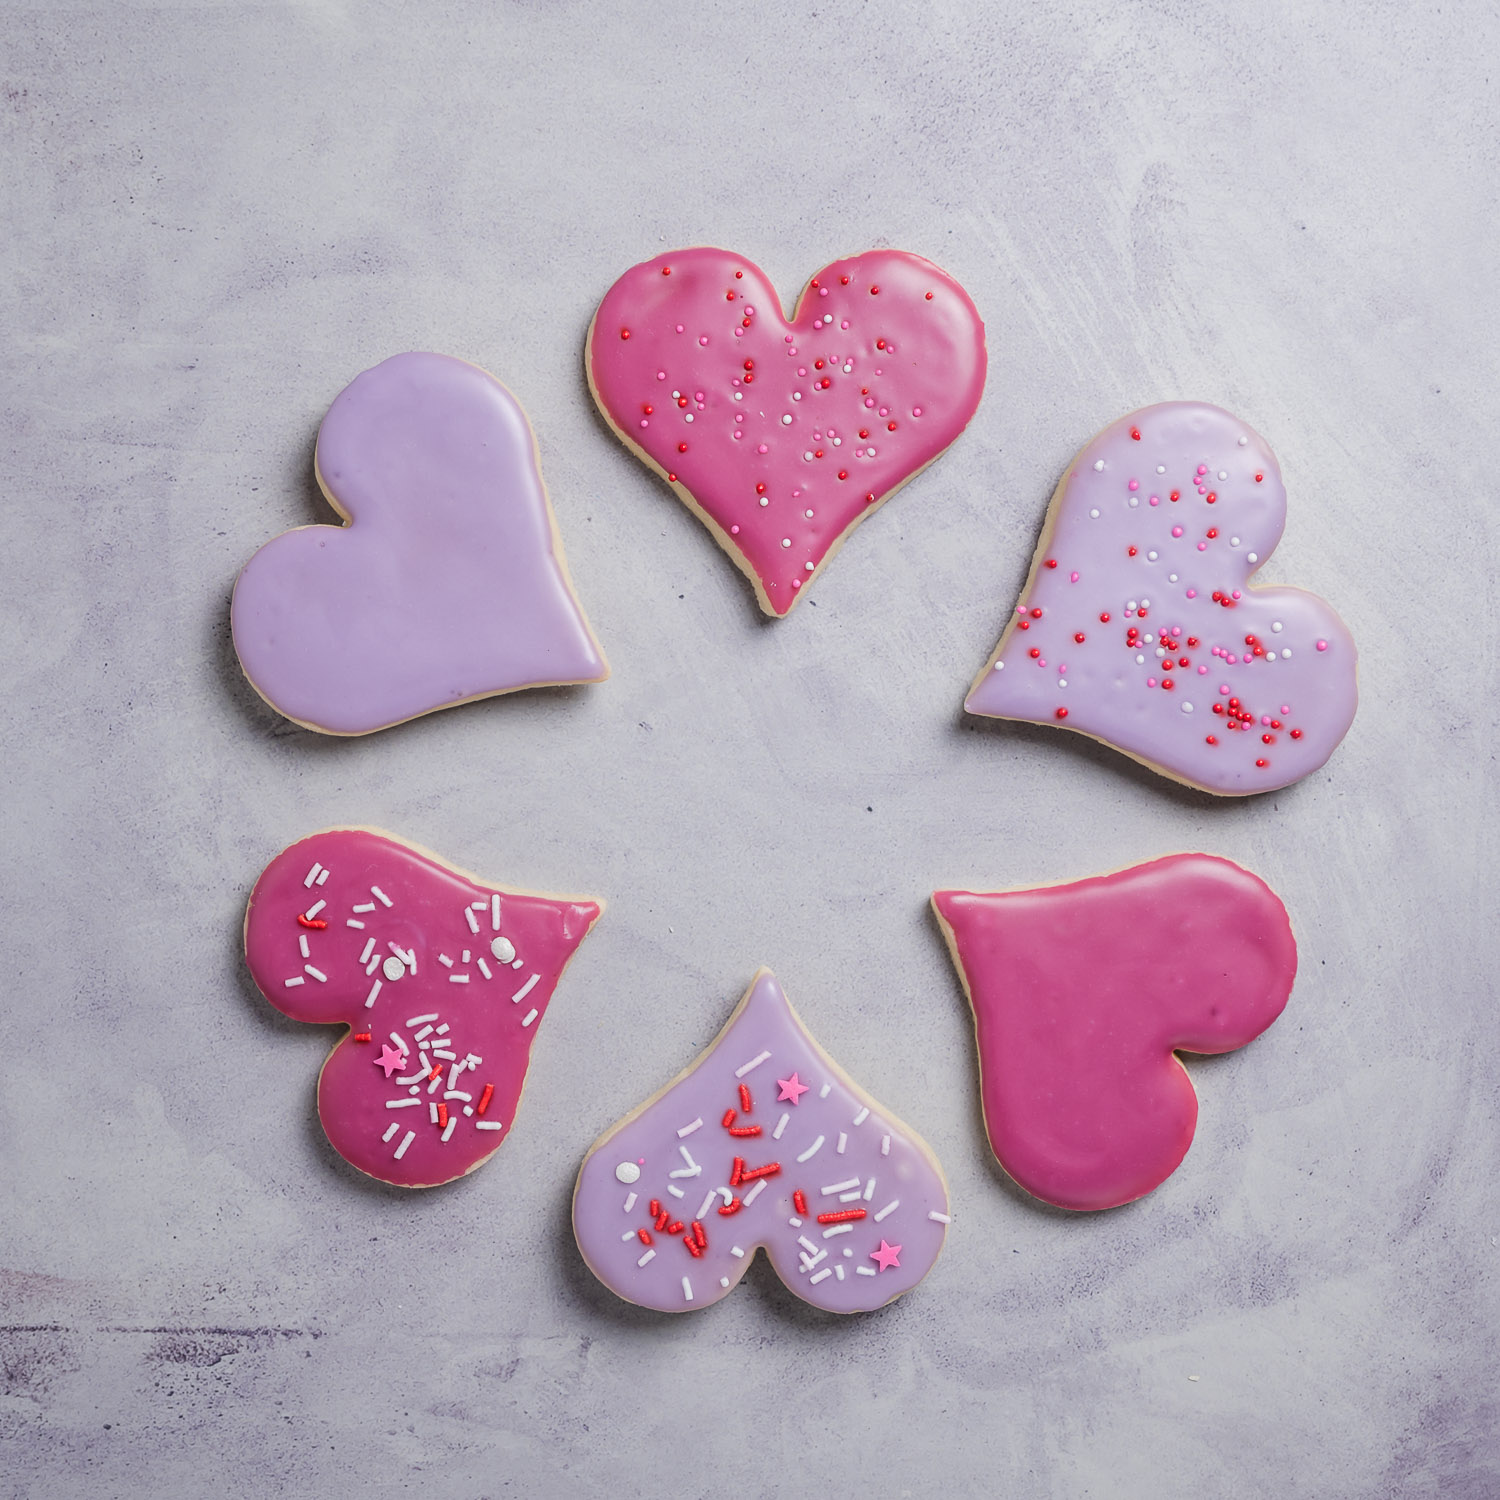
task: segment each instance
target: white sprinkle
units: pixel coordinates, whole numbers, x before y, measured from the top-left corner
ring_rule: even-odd
[[[387,957],[381,966],[382,973],[386,979],[394,982],[405,976],[405,968],[400,959],[393,955]]]
[[[700,1220],[706,1216],[718,1195],[716,1190],[710,1190],[700,1206],[700,1209],[695,1217]]]
[[[396,1150],[393,1157],[398,1160],[402,1158],[412,1141],[414,1140],[416,1132],[413,1130],[409,1130]]]
[[[500,925],[500,898],[498,894],[492,894],[491,905],[492,929],[498,932]]]
[[[527,996],[539,981],[541,977],[539,973],[534,973],[511,998],[513,1003],[517,1003]]]
[[[1180,706],[1181,713],[1192,713],[1194,710],[1194,705],[1189,701],[1183,701]]]
[[[872,1276],[877,1274],[876,1268],[861,1265],[856,1267],[856,1273],[861,1275]]]
[[[1219,470],[1217,476],[1220,481],[1227,480],[1228,476],[1227,471]]]
[[[285,987],[294,987],[299,986],[305,983],[304,977],[299,976],[295,976],[284,980]]]
[[[781,1116],[775,1128],[772,1133],[772,1139],[780,1139],[783,1131],[790,1117],[788,1112],[784,1112]]]
[[[440,1142],[444,1143],[448,1142],[455,1130],[458,1122],[458,1117],[455,1113],[450,1118],[440,1137]]]
[[[325,884],[331,872],[325,867],[320,873],[317,879],[316,884],[320,887]]]
[[[887,1156],[889,1153],[891,1136],[887,1134],[882,1139],[881,1152],[882,1156]]]
[[[438,1021],[437,1020],[440,1013],[428,1013],[406,1019],[407,1026],[417,1026],[425,1023]]]
[[[367,977],[373,974],[376,969],[381,963],[380,955],[378,953],[372,956],[365,968],[365,972]]]
[[[448,1050],[434,1046],[432,1052],[432,1056],[447,1062],[453,1062],[456,1058],[456,1054]]]
[[[852,1232],[853,1228],[853,1224],[839,1224],[830,1227],[823,1232],[823,1238],[825,1239]]]
[[[721,1288],[728,1288],[730,1284],[728,1277],[720,1277],[720,1284]]]
[[[493,976],[491,971],[482,956],[477,959],[478,967],[486,980],[490,980]]]
[[[327,904],[326,900],[321,900],[309,908],[304,915],[310,920],[316,917],[320,911],[324,909]]]
[[[475,1125],[476,1130],[493,1132],[503,1130],[504,1126],[503,1122],[496,1121],[476,1120]]]
[[[643,1267],[651,1260],[655,1257],[656,1252],[652,1249],[647,1249],[637,1262],[638,1267]]]
[[[872,1176],[868,1181],[862,1195],[863,1201],[869,1201],[872,1197],[875,1185],[876,1179]]]
[[[346,921],[346,927],[363,930],[367,924],[349,917]]]
[[[893,1200],[881,1210],[875,1213],[872,1217],[873,1222],[878,1223],[899,1207],[899,1199]]]
[[[299,935],[299,943],[300,955],[305,959],[310,958],[310,951],[307,937],[304,932]]]
[[[320,982],[327,982],[327,976],[321,970],[310,964],[304,964],[305,972]]]
[[[750,1061],[735,1070],[735,1076],[739,1078],[744,1076],[770,1058],[771,1054],[769,1051],[763,1051]]]
[[[390,908],[393,904],[390,898],[377,886],[370,886],[371,894],[386,907]]]
[[[382,987],[382,980],[376,979],[364,1003],[366,1009],[372,1007]]]
[[[452,968],[453,964],[453,960],[449,956],[444,953],[439,953],[438,958],[439,962],[448,968]]]
[[[857,1187],[853,1190],[839,1195],[839,1201],[844,1202],[859,1201],[862,1195]]]
[[[693,1300],[693,1294],[689,1278],[685,1275],[682,1280],[685,1301],[690,1302]]]
[[[1238,439],[1238,446],[1247,446],[1248,438],[1242,435]]]
[[[428,1035],[432,1033],[434,1029],[431,1024],[426,1024],[419,1030],[414,1033],[414,1041],[421,1042]],[[413,1021],[408,1021],[407,1024],[412,1025]]]
[[[950,1216],[936,1211],[930,1211],[928,1215],[929,1220],[946,1224],[952,1223]]]
[[[1153,561],[1157,560],[1159,554],[1154,549],[1147,552],[1148,560]]]
[[[637,1238],[637,1234],[635,1230],[626,1230],[621,1236],[622,1242],[628,1242]]]
[[[388,1127],[382,1136],[382,1141],[388,1143],[399,1129],[399,1122],[393,1121]]]
[[[1101,459],[1095,461],[1094,468],[1096,472],[1102,472],[1105,466],[1104,461]]]
[[[626,1214],[632,1212],[638,1196],[635,1192],[630,1192],[624,1201],[623,1210]]]
[[[819,1098],[822,1099],[827,1097],[831,1089],[831,1083],[825,1083],[822,1087],[819,1093]]]
[[[1273,632],[1280,633],[1284,627],[1282,621],[1273,621],[1271,627]]]
[[[810,1278],[810,1285],[815,1285],[830,1276],[832,1272],[831,1268],[825,1268]]]
[[[392,1031],[388,1034],[403,1054],[411,1055],[412,1048],[399,1033]]]
[[[1258,554],[1252,552],[1252,553],[1247,554],[1247,561],[1252,564],[1259,562]]]
[[[823,1187],[820,1191],[825,1196],[831,1196],[858,1187],[860,1180],[858,1176],[832,1185]]]
[[[678,1129],[676,1133],[679,1139],[684,1138],[692,1133],[701,1127],[703,1123],[701,1116],[683,1127]]]
[[[670,1194],[680,1199],[685,1197],[684,1191],[673,1184],[669,1184],[667,1189]]]
[[[1099,518],[1100,512],[1097,508],[1092,508],[1090,511],[1090,517],[1095,519]]]
[[[745,1253],[741,1247],[732,1245],[730,1253],[737,1258],[743,1258]]]
[[[438,1120],[438,1106],[436,1102],[431,1102],[429,1106],[430,1114],[430,1123],[436,1124]]]
[[[470,982],[471,975],[466,974],[451,974],[449,977],[449,982],[466,983]]]
[[[793,1216],[787,1221],[790,1227],[799,1228],[802,1226],[803,1220],[799,1217]]]
[[[467,1092],[450,1088],[446,1091],[443,1096],[445,1100],[456,1099],[460,1099],[468,1102],[472,1102],[472,1095]]]
[[[641,1175],[640,1168],[636,1162],[627,1160],[619,1163],[615,1170],[615,1176],[618,1181],[624,1184],[633,1184],[639,1180]]]
[[[862,1107],[852,1121],[853,1125],[857,1126],[861,1125],[868,1116],[870,1112],[867,1107]]]
[[[509,966],[517,970],[524,966],[524,961],[518,957]]]
[[[844,1153],[847,1145],[847,1133],[840,1132],[836,1151],[839,1155]]]
[[[472,933],[477,935],[480,930],[472,909],[465,907],[465,914],[467,921]]]
[[[826,1138],[820,1134],[809,1148],[803,1153],[797,1156],[796,1160],[800,1163],[808,1160],[821,1148]]]
[[[720,1186],[714,1190],[725,1199],[725,1207],[733,1203],[733,1192],[726,1186]]]
[[[358,961],[361,964],[366,963],[369,959],[375,948],[375,940],[372,936],[368,941]]]
[[[766,1179],[762,1178],[756,1181],[745,1195],[742,1201],[745,1206],[749,1206],[760,1194],[766,1186]]]
[[[844,1279],[844,1268],[842,1264],[835,1263],[834,1269],[837,1278],[841,1281]]]
[[[391,1109],[415,1106],[420,1104],[420,1099],[408,1097],[396,1099],[386,1101],[386,1107]]]
[[[806,1237],[798,1235],[798,1243],[804,1246],[809,1256],[821,1256],[823,1253],[817,1245],[806,1238]]]
[[[312,886],[318,873],[322,867],[319,863],[315,861],[309,870],[304,882],[304,887],[309,888]]]

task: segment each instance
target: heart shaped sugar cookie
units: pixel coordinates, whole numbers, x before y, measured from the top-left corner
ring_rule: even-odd
[[[1264,882],[1230,861],[1202,854],[1181,854],[1067,885],[989,894],[947,890],[931,898],[974,1012],[986,1128],[994,1153],[1009,1175],[1032,1195],[1069,1210],[1117,1207],[1151,1192],[1177,1168],[1194,1138],[1198,1096],[1175,1051],[1217,1054],[1245,1046],[1272,1024],[1287,1003],[1296,971],[1296,947],[1284,906]]]
[[[598,902],[535,895],[491,886],[379,831],[346,827],[315,834],[283,850],[262,873],[249,899],[244,936],[247,963],[260,991],[277,1009],[297,1020],[348,1028],[323,1065],[318,1085],[318,1113],[334,1149],[359,1170],[393,1185],[426,1188],[474,1171],[498,1148],[515,1116],[534,1039],[564,967],[603,909]]]
[[[753,263],[721,249],[697,248],[661,255],[626,272],[605,295],[589,330],[586,361],[590,386],[603,415],[627,446],[668,481],[752,583],[765,613],[785,616],[852,529],[951,444],[972,417],[983,389],[987,363],[983,325],[964,289],[930,262],[900,251],[874,251],[833,263],[810,280],[789,323],[773,285]]]
[[[312,525],[282,534],[260,548],[238,577],[231,611],[235,647],[249,682],[279,713],[309,728],[336,735],[361,735],[454,704],[532,686],[600,681],[609,671],[571,589],[526,416],[495,377],[460,360],[426,352],[394,356],[356,378],[335,400],[318,431],[317,480],[345,526]]]
[[[781,1280],[799,1297],[826,1311],[849,1313],[876,1309],[912,1288],[930,1270],[942,1247],[949,1218],[946,1186],[935,1159],[922,1140],[860,1089],[811,1039],[770,972],[762,969],[713,1043],[687,1071],[594,1143],[580,1170],[574,1196],[574,1229],[581,1252],[596,1276],[623,1299],[664,1312],[708,1307],[732,1291],[760,1247],[765,1249]]]
[[[1102,432],[1070,464],[1053,498],[1022,597],[994,652],[970,689],[965,706],[973,714],[1060,725],[1096,737],[1169,777],[1218,795],[1247,795],[1282,787],[1323,766],[1350,726],[1356,707],[1356,651],[1348,631],[1329,605],[1313,594],[1287,587],[1249,588],[1248,579],[1275,549],[1285,522],[1286,498],[1277,463],[1265,441],[1229,413],[1202,403],[1174,402],[1135,411]]]

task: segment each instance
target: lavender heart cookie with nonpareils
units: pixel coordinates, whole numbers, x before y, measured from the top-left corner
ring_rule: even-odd
[[[272,707],[305,727],[336,735],[361,735],[455,704],[529,687],[594,682],[608,677],[607,666],[571,588],[529,423],[518,403],[497,379],[467,362],[431,352],[396,355],[358,377],[335,399],[319,430],[315,464],[318,483],[345,525],[313,525],[285,533],[261,547],[239,576],[231,609],[234,644],[247,678]]]
[[[964,706],[973,714],[1059,725],[1093,736],[1172,778],[1216,795],[1248,795],[1282,787],[1322,767],[1347,732],[1357,707],[1356,650],[1348,630],[1326,601],[1301,589],[1248,585],[1282,536],[1287,496],[1274,455],[1261,437],[1229,413],[1204,403],[1172,402],[1141,409],[1106,428],[1070,464],[1053,497],[1026,585],[992,657],[972,684]]]
[[[248,904],[243,932],[247,963],[260,991],[275,1008],[299,1021],[347,1028],[323,1064],[317,1091],[319,1117],[332,1145],[357,1169],[392,1185],[416,1188],[448,1182],[481,1166],[508,1135],[522,1092],[533,1044],[563,970],[603,909],[599,901],[539,895],[489,884],[379,830],[340,827],[306,837],[279,854],[259,876]]]
[[[595,1142],[581,1168],[574,1193],[573,1224],[583,1258],[601,1281],[625,1300],[665,1312],[709,1307],[734,1289],[759,1248],[765,1250],[779,1277],[797,1296],[827,1311],[849,1313],[876,1309],[915,1286],[936,1262],[949,1221],[947,1187],[930,1148],[847,1076],[812,1040],[770,972],[762,968],[715,1041],[688,1070]]]

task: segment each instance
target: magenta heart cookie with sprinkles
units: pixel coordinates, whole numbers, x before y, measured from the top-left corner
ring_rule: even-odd
[[[574,1193],[573,1224],[583,1258],[603,1283],[627,1301],[669,1313],[704,1308],[729,1294],[762,1248],[782,1281],[799,1297],[826,1311],[848,1313],[874,1310],[909,1290],[927,1274],[941,1250],[949,1220],[947,1188],[935,1158],[925,1143],[849,1078],[812,1040],[770,972],[762,968],[717,1038],[691,1068],[595,1142],[583,1164]]]
[[[983,391],[987,364],[983,324],[964,288],[930,262],[900,251],[874,251],[836,262],[813,276],[788,323],[773,285],[754,264],[723,249],[697,248],[663,254],[626,272],[605,295],[589,330],[586,359],[589,384],[603,415],[627,446],[667,480],[751,582],[766,614],[785,616],[852,530],[951,444],[968,424]]]
[[[1294,587],[1250,587],[1249,580],[1275,549],[1286,520],[1286,494],[1276,460],[1265,440],[1228,412],[1203,403],[1173,402],[1138,410],[1104,430],[1073,460],[1055,492],[1025,587],[997,647],[971,687],[964,706],[973,714],[1057,725],[1093,736],[1171,778],[1220,796],[1246,795],[1280,788],[1322,767],[1350,727],[1357,706],[1356,647],[1341,619],[1323,599]]]
[[[1120,1206],[1154,1190],[1177,1169],[1192,1142],[1198,1114],[1197,1093],[1176,1051],[1218,1055],[1247,1045],[1277,1020],[1289,998],[1297,967],[1296,946],[1284,905],[1262,880],[1229,860],[1194,853],[1175,855],[1099,877],[1051,887],[990,893],[951,890],[934,893],[933,904],[974,1012],[985,1125],[996,1158],[1021,1188],[1049,1203],[1074,1211]]]
[[[257,986],[275,1008],[297,1020],[347,1028],[322,1067],[317,1090],[319,1119],[336,1151],[359,1170],[393,1185],[412,1188],[439,1185],[476,1169],[499,1147],[514,1120],[537,1031],[565,966],[602,911],[602,903],[517,892],[481,881],[400,840],[374,830],[344,827],[315,834],[287,848],[263,871],[249,899],[244,932],[246,959]]]
[[[318,432],[315,465],[318,484],[347,524],[306,526],[284,533],[262,546],[239,575],[231,609],[234,646],[248,680],[274,709],[303,726],[333,735],[363,735],[442,708],[527,687],[600,681],[609,672],[571,588],[529,424],[519,404],[494,376],[462,360],[428,352],[396,355],[357,377],[333,402]]]

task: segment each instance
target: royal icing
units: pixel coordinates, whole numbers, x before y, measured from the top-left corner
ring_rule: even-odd
[[[1275,549],[1285,522],[1286,496],[1275,458],[1262,438],[1221,408],[1177,401],[1143,409],[1106,428],[1073,461],[1055,493],[1025,588],[995,651],[969,691],[965,707],[974,714],[1062,725],[1101,739],[1165,774],[1214,794],[1242,795],[1280,788],[1323,766],[1348,729],[1356,708],[1356,655],[1352,638],[1330,606],[1313,594],[1289,587],[1249,588],[1248,579]]]
[[[334,401],[318,432],[316,478],[345,526],[314,525],[287,532],[260,548],[238,578],[232,606],[233,637],[242,667],[253,686],[277,711],[310,728],[342,736],[367,733],[453,704],[531,686],[600,681],[609,671],[570,587],[529,424],[518,403],[493,376],[460,360],[427,352],[394,356],[356,378]]]
[[[255,982],[274,1007],[297,1020],[350,1028],[326,1059],[318,1084],[318,1113],[334,1148],[360,1171],[401,1187],[425,1187],[447,1182],[479,1167],[498,1148],[515,1117],[533,1042],[561,972],[602,910],[598,902],[547,897],[490,886],[386,835],[365,829],[335,829],[306,837],[277,856],[260,876],[250,897],[245,923],[245,955]]]
[[[1192,1141],[1197,1117],[1197,1093],[1174,1051],[1218,1054],[1244,1046],[1272,1024],[1286,1004],[1296,971],[1296,948],[1284,905],[1263,881],[1230,861],[1202,854],[1181,854],[1067,885],[989,894],[941,890],[931,898],[974,1010],[985,1121],[991,1145],[1003,1168],[1029,1193],[1065,1209],[1090,1210],[1115,1207],[1152,1191],[1177,1168]]]
[[[773,285],[755,265],[722,249],[698,248],[663,254],[626,272],[604,297],[588,335],[587,368],[596,401],[618,435],[648,464],[663,474],[750,580],[766,613],[785,616],[851,530],[958,437],[978,405],[987,370],[983,325],[964,289],[930,262],[900,251],[874,251],[834,263],[813,277],[788,323]]]
[[[830,1312],[859,1312],[881,1307],[922,1280],[940,1252],[949,1218],[946,1185],[927,1146],[855,1084],[818,1047],[799,1021],[774,977],[763,968],[715,1041],[688,1071],[595,1143],[580,1170],[574,1197],[574,1228],[583,1257],[600,1280],[623,1298],[662,1312],[709,1307],[734,1289],[759,1248],[765,1249],[778,1275],[799,1297]]]

